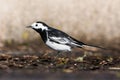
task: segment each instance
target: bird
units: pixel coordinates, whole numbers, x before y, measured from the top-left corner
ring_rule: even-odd
[[[49,47],[54,50],[58,51],[58,52],[62,51],[67,52],[71,52],[73,48],[77,47],[80,48],[87,50],[95,51],[99,49],[101,49],[101,47],[89,45],[77,40],[78,39],[76,39],[72,37],[66,33],[60,30],[54,28],[50,26],[47,26],[49,25],[45,23],[40,21],[37,21],[33,23],[29,26],[27,26],[27,28],[31,28],[37,32],[38,33],[39,33],[44,43]]]

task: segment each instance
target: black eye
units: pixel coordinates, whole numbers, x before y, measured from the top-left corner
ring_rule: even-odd
[[[38,26],[38,24],[34,25],[37,26]]]

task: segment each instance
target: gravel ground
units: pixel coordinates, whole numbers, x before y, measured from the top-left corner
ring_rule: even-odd
[[[91,52],[82,50],[78,50],[78,49],[73,52],[69,53],[62,53],[58,55],[55,51],[52,51],[46,47],[38,48],[38,46],[34,46],[30,47],[24,45],[21,45],[17,46],[12,46],[1,48],[0,55],[0,80],[22,80],[36,80],[40,79],[49,80],[70,80],[79,79],[96,80],[107,80],[105,79],[112,80],[119,80],[120,78],[120,57],[119,50],[117,51],[112,51],[114,50],[109,51],[105,51]]]

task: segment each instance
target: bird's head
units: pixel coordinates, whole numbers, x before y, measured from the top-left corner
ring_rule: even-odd
[[[46,24],[43,22],[38,21],[33,23],[29,26],[27,26],[27,28],[31,28],[37,31],[41,31],[48,30],[48,28],[47,24]]]

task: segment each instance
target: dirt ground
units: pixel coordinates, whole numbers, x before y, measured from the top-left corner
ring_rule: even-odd
[[[107,80],[105,79],[112,80],[119,80],[120,78],[120,54],[119,50],[107,50],[99,51],[95,52],[85,51],[81,49],[77,49],[70,53],[67,53],[63,52],[60,54],[59,54],[55,51],[53,51],[44,45],[40,46],[38,46],[31,44],[32,45],[24,44],[18,44],[20,45],[16,45],[8,46],[8,45],[3,48],[1,48],[0,55],[0,76],[1,76],[0,80],[17,80],[15,79],[22,80],[36,80],[41,79],[50,80],[71,80],[78,79],[99,80],[99,78],[103,80]]]

